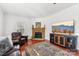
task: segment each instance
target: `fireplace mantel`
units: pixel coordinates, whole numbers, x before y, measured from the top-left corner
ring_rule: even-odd
[[[43,27],[39,26],[38,28],[37,24],[35,28],[33,24],[32,27],[32,39],[40,40],[38,39],[43,40],[45,39],[45,26]],[[40,32],[42,35],[43,36],[39,38],[35,38],[35,34],[36,32]]]

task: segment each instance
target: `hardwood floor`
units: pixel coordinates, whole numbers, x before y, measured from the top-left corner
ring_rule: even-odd
[[[23,51],[24,52],[26,47],[30,45],[35,44],[39,42],[46,42],[52,45],[50,42],[51,41],[45,40],[29,40],[27,41],[29,42],[24,45],[20,47],[20,51],[21,55],[23,55]],[[79,51],[73,52],[72,52],[68,49],[55,45],[57,47],[64,50],[65,51],[71,52],[71,53],[75,55],[73,56],[79,56]]]

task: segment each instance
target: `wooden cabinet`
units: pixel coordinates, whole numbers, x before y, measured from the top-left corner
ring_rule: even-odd
[[[77,36],[68,35],[58,34],[51,33],[50,36],[50,42],[53,44],[55,44],[66,48],[73,49],[73,50],[76,49],[77,40]]]
[[[54,44],[57,44],[61,46],[65,46],[65,37],[61,35],[54,35]]]

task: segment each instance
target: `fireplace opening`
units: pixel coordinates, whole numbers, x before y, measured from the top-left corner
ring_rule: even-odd
[[[40,32],[35,32],[35,38],[42,38],[42,33]]]

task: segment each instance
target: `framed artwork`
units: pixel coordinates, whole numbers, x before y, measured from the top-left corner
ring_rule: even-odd
[[[57,22],[52,24],[52,32],[56,32],[67,33],[74,33],[74,21],[72,19],[71,21],[67,21]]]
[[[17,25],[17,32],[25,33],[24,32],[24,22],[19,22],[15,25]]]
[[[36,28],[41,28],[41,22],[36,22]]]

